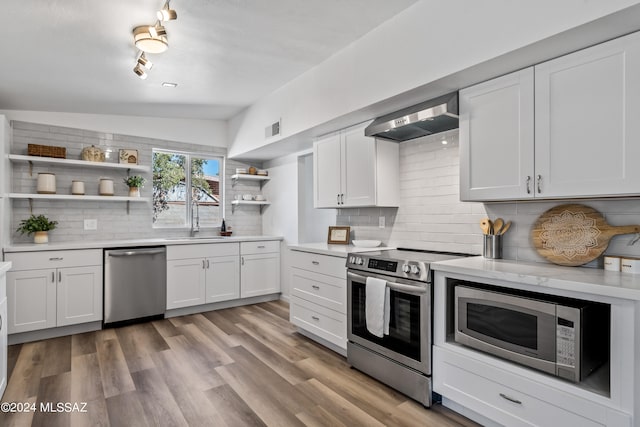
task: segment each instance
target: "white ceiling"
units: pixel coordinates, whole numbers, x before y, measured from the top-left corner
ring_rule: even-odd
[[[131,32],[134,27],[155,23],[155,11],[163,6],[164,0],[3,0],[0,21],[2,36],[0,40],[0,109],[112,114],[203,119],[226,119],[319,63],[417,1],[407,0],[173,0],[170,6],[178,12],[178,20],[166,23],[170,47],[166,53],[146,56],[155,63],[146,80],[139,79],[132,71],[137,55]],[[160,87],[163,81],[179,83],[176,89]]]

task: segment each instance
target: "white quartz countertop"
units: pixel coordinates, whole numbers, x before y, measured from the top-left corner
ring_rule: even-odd
[[[431,268],[437,271],[462,274],[482,278],[493,279],[548,288],[610,297],[627,299],[640,301],[640,275],[610,271],[595,268],[575,267],[567,267],[550,264],[519,262],[511,260],[492,260],[479,256],[438,262],[431,264]]]
[[[28,252],[62,250],[89,249],[95,249],[125,247],[156,246],[221,243],[274,240],[283,240],[283,236],[232,236],[226,237],[214,236],[209,238],[205,237],[199,237],[193,238],[185,237],[145,239],[120,240],[104,241],[88,241],[51,243],[45,244],[36,244],[32,243],[24,244],[18,244],[6,247],[4,253],[15,252]]]
[[[292,250],[315,253],[346,258],[348,253],[359,252],[371,252],[376,251],[396,249],[395,247],[379,247],[369,248],[357,247],[353,245],[345,245],[321,243],[305,243],[301,244],[294,244],[287,246]]]
[[[3,274],[7,272],[11,268],[12,264],[11,262],[0,262],[0,274]]]

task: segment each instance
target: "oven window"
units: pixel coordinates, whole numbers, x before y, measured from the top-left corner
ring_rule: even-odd
[[[523,312],[482,304],[466,303],[467,324],[467,328],[480,334],[494,338],[498,340],[534,350],[538,350],[537,335],[538,337],[537,324],[537,317]]]
[[[392,290],[390,292],[390,311],[389,334],[381,338],[375,336],[369,333],[366,326],[366,316],[365,311],[366,298],[365,285],[357,282],[352,282],[352,330],[353,334],[417,361],[421,361],[420,349],[420,328],[421,324],[420,311],[420,297]]]

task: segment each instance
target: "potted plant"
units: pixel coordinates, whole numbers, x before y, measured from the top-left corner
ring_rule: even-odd
[[[129,176],[124,178],[124,182],[129,188],[129,197],[140,197],[140,193],[139,189],[143,187],[143,186],[146,181],[142,176],[135,175],[133,176]]]
[[[27,234],[29,235],[34,234],[34,243],[48,243],[48,231],[55,229],[58,223],[57,221],[50,221],[46,216],[42,215],[37,216],[32,214],[29,218],[20,222],[17,231],[21,234]]]

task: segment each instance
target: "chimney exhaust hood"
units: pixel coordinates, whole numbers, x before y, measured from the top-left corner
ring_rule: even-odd
[[[458,94],[455,92],[401,110],[375,119],[365,130],[365,135],[400,142],[453,129],[458,128]]]

